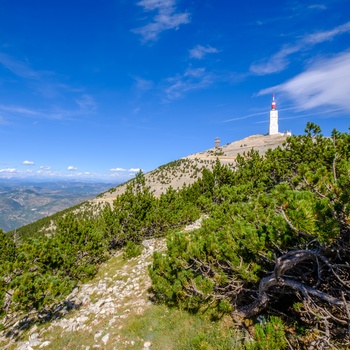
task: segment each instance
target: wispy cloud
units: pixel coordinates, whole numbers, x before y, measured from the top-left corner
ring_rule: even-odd
[[[268,113],[265,111],[263,112],[253,113],[238,117],[228,119],[223,121],[223,122],[227,123],[225,122],[230,122],[246,119],[256,116],[262,115],[266,115]]]
[[[28,62],[19,60],[8,55],[0,52],[0,64],[14,74],[19,81],[28,87],[31,92],[36,96],[40,95],[42,105],[45,103],[45,108],[33,109],[21,106],[5,105],[0,105],[0,111],[6,112],[5,115],[7,114],[36,117],[48,119],[63,119],[77,116],[91,112],[94,112],[97,108],[97,104],[93,97],[85,92],[84,89],[73,87],[61,82],[61,77],[53,72],[33,69]],[[65,107],[62,106],[62,101],[65,101]],[[47,107],[47,100],[51,107]]]
[[[8,123],[5,118],[1,115],[0,116],[0,125],[4,125],[8,124]]]
[[[151,90],[154,86],[154,82],[151,80],[147,80],[137,76],[133,76],[132,79],[134,80],[134,84],[137,90],[143,92],[145,92]]]
[[[156,41],[159,37],[159,36],[163,31],[173,29],[177,30],[180,25],[190,23],[190,17],[189,13],[185,12],[178,12],[176,6],[176,0],[142,0],[137,3],[138,6],[143,7],[144,11],[148,12],[155,11],[156,13],[153,17],[150,23],[149,23],[144,26],[134,29],[133,28],[133,32],[142,36],[143,41]]]
[[[280,85],[261,90],[257,95],[262,95],[274,92],[283,93],[293,100],[298,108],[305,110],[319,107],[330,106],[343,109],[350,111],[350,52],[348,51],[327,59],[322,59],[312,65],[304,72]]]
[[[82,110],[87,111],[92,111],[96,110],[97,106],[95,101],[93,97],[92,96],[87,94],[84,94],[78,97],[75,101]]]
[[[39,79],[41,78],[41,74],[30,67],[28,63],[17,60],[6,54],[2,53],[0,53],[0,64],[2,65],[10,71],[17,76],[24,78],[31,79]]]
[[[198,45],[189,51],[191,59],[192,58],[199,59],[203,59],[205,55],[219,52],[219,50],[215,48],[210,46],[206,46]]]
[[[213,73],[207,72],[205,68],[195,68],[189,67],[182,75],[178,75],[174,77],[167,79],[169,86],[165,88],[165,93],[168,100],[173,100],[182,97],[186,93],[190,91],[198,90],[207,87],[213,83],[215,79]]]
[[[54,104],[50,107],[42,110],[38,109],[37,110],[21,106],[9,105],[0,105],[0,111],[9,119],[15,117],[15,116],[44,119],[59,120],[68,119],[73,120],[76,118],[84,115],[85,116],[90,113],[93,113],[96,108],[96,105],[92,98],[91,102],[82,100],[76,100],[75,102],[78,108],[65,109],[58,105]]]
[[[62,84],[57,83],[55,80],[55,73],[50,71],[36,70],[31,67],[30,63],[26,61],[22,61],[4,53],[0,53],[0,65],[4,66],[8,70],[16,76],[21,81],[25,83],[29,88],[42,96],[46,98],[53,98],[57,97],[62,89]]]
[[[265,115],[266,117],[267,113],[266,109],[265,107],[264,111],[260,112],[252,113],[242,116],[232,118],[228,119],[222,121],[223,123],[230,122],[247,119],[258,116],[263,115]],[[294,107],[289,107],[291,108],[287,108],[279,109],[279,111],[295,110],[298,108]],[[279,119],[281,119],[280,117]]]
[[[331,40],[336,36],[341,34],[348,33],[350,32],[350,22],[346,23],[328,31],[321,31],[305,36],[302,40],[302,44],[306,46],[307,45],[313,45],[327,41]]]
[[[325,31],[319,31],[305,36],[295,43],[291,44],[284,45],[278,52],[269,58],[260,62],[252,64],[250,67],[251,72],[257,75],[264,75],[279,72],[287,68],[290,62],[290,57],[291,55],[304,50],[309,50],[315,45],[327,41],[331,40],[338,35],[350,32],[350,22],[345,23],[345,24],[338,26],[331,30]]]
[[[323,10],[325,10],[328,8],[323,4],[314,4],[307,7],[310,9]]]
[[[0,111],[13,113],[17,113],[22,115],[37,116],[41,115],[41,112],[27,108],[19,106],[7,105],[0,105]]]
[[[279,121],[284,120],[292,120],[304,118],[311,118],[318,117],[322,115],[327,114],[327,116],[322,118],[325,119],[330,118],[334,116],[334,112],[342,111],[344,109],[342,108],[332,108],[334,109],[329,109],[310,113],[310,112],[303,114],[297,113],[297,115],[285,117],[279,117]],[[257,124],[262,124],[270,122],[267,118],[265,119],[260,121],[254,122]],[[295,109],[299,110],[300,109],[294,108]]]
[[[74,171],[78,170],[78,168],[74,166],[68,166],[67,169],[69,171]]]

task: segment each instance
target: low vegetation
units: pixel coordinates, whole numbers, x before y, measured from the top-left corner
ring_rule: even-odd
[[[289,138],[283,149],[278,148],[268,152],[262,157],[252,150],[244,157],[237,157],[238,166],[235,172],[231,171],[218,162],[212,173],[204,170],[202,179],[192,186],[192,191],[196,191],[197,205],[210,216],[203,224],[201,229],[188,233],[175,232],[168,237],[167,254],[155,254],[153,266],[150,270],[154,290],[159,301],[198,313],[210,313],[214,319],[229,313],[236,322],[262,315],[277,315],[283,319],[290,332],[289,336],[294,348],[300,346],[294,335],[298,329],[309,328],[308,339],[324,346],[335,341],[345,345],[349,342],[350,252],[349,248],[350,220],[350,162],[350,135],[334,131],[331,138],[322,137],[318,125],[308,124],[305,135]]]
[[[196,182],[177,191],[170,188],[156,199],[150,191],[141,172],[129,183],[125,192],[116,198],[113,205],[67,211],[54,220],[55,230],[47,235],[37,225],[35,233],[30,227],[7,234],[0,232],[0,248],[3,253],[0,262],[0,305],[5,329],[10,326],[11,314],[25,313],[30,311],[47,312],[78,283],[91,278],[97,273],[100,264],[108,258],[110,253],[125,246],[124,259],[138,255],[140,242],[146,238],[167,236],[167,252],[154,254],[154,260],[149,270],[155,299],[161,305],[188,312],[198,318],[204,317],[213,321],[231,318],[230,329],[197,334],[187,349],[220,349],[212,338],[233,339],[230,334],[243,334],[245,340],[239,345],[247,349],[268,349],[299,348],[312,344],[317,348],[349,346],[350,308],[350,135],[334,130],[330,138],[323,137],[318,126],[308,122],[304,135],[289,137],[283,148],[276,148],[261,156],[255,150],[237,158],[235,170],[217,162],[211,171],[203,167],[201,177]],[[199,229],[184,233],[179,229],[204,214],[206,218]],[[159,173],[166,178],[164,167]]]

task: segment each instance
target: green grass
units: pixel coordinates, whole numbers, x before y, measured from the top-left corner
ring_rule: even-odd
[[[242,348],[242,335],[234,329],[230,319],[226,318],[218,322],[213,322],[208,318],[204,316],[192,315],[187,312],[176,309],[170,309],[163,305],[153,305],[144,312],[144,314],[131,316],[125,320],[124,327],[120,330],[120,334],[124,342],[124,346],[117,348],[124,349],[141,349],[146,341],[151,342],[151,350],[217,350],[238,349]],[[134,345],[126,343],[134,340]]]
[[[115,323],[109,325],[111,315],[97,324],[91,325],[93,331],[81,330],[70,332],[62,332],[61,327],[54,327],[44,335],[45,340],[51,340],[50,349],[84,349],[89,345],[91,349],[94,344],[100,344],[100,349],[109,350],[116,349],[121,350],[142,349],[147,341],[151,344],[150,349],[155,350],[214,350],[243,349],[243,338],[242,334],[235,330],[229,317],[217,322],[213,322],[208,318],[204,316],[192,315],[184,311],[176,309],[170,309],[163,305],[151,305],[143,314],[139,315],[132,311],[125,319],[120,319]],[[106,345],[101,342],[103,336],[109,332],[109,339]],[[95,341],[94,336],[98,331],[102,335]]]

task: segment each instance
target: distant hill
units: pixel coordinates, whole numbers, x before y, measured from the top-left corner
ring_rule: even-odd
[[[111,183],[97,183],[75,182],[65,181],[35,182],[27,180],[0,180],[0,227],[5,231],[9,231],[22,226],[33,222],[39,219],[93,198],[98,194],[109,189],[116,185]]]

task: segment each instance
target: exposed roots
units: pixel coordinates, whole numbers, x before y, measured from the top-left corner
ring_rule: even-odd
[[[276,259],[274,270],[271,274],[260,280],[256,298],[252,303],[243,306],[237,305],[233,315],[245,318],[256,316],[273,303],[284,294],[293,294],[302,302],[303,308],[299,311],[303,320],[310,324],[320,324],[324,333],[325,339],[329,339],[332,331],[339,332],[339,328],[343,329],[343,338],[350,339],[350,277],[350,265],[347,263],[340,263],[332,262],[326,258],[325,252],[308,250],[293,250]],[[339,255],[335,250],[330,250],[326,253],[332,253],[332,261],[338,260]]]

